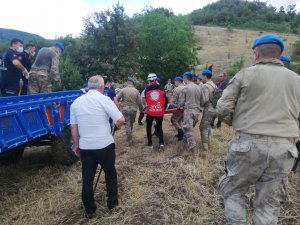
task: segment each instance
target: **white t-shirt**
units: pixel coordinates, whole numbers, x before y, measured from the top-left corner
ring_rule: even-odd
[[[122,118],[123,116],[114,103],[109,97],[105,96],[96,90],[89,90],[87,94],[81,96],[75,100],[71,106],[70,124],[78,124],[79,136],[80,136],[79,143],[79,148],[87,150],[97,149],[101,149],[106,147],[114,142],[111,132],[111,127],[109,123],[109,117],[115,122]]]

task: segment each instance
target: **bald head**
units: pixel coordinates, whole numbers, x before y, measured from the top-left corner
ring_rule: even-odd
[[[263,59],[274,58],[279,59],[281,55],[281,47],[279,45],[275,44],[263,44],[258,46],[254,49],[254,53],[256,57],[256,61]]]
[[[104,79],[101,77],[103,76],[97,75],[90,77],[88,81],[88,86],[89,90],[99,90],[104,88]]]

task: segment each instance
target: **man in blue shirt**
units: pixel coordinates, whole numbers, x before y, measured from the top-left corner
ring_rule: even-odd
[[[114,99],[116,96],[115,90],[111,88],[111,80],[107,79],[106,78],[105,83],[104,95],[109,97],[109,99],[110,97],[113,102],[114,100]]]

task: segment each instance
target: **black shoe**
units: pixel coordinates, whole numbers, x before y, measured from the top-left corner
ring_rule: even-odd
[[[146,145],[146,146],[151,149],[153,149],[153,145],[149,143]]]
[[[138,125],[142,126],[144,124],[142,122],[138,122]]]

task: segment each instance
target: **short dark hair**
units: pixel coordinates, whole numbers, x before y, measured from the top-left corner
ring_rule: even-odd
[[[112,83],[112,80],[109,78],[105,78],[104,81],[105,84],[110,83]]]
[[[281,55],[281,47],[279,45],[275,44],[265,44],[257,46],[257,49],[260,55],[267,58],[279,58]]]
[[[35,47],[35,45],[31,43],[29,43],[25,45],[25,49],[32,48],[30,47]]]
[[[14,44],[16,44],[20,42],[22,45],[23,43],[23,41],[17,38],[13,38],[10,43],[10,47],[11,46]]]

